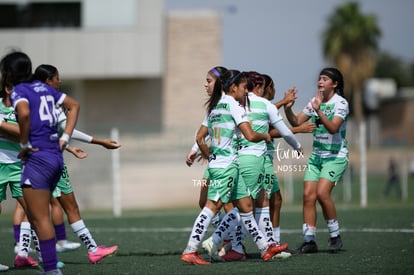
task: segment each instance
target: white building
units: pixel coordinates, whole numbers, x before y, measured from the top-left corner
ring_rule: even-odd
[[[34,68],[41,64],[53,64],[59,69],[62,82],[62,90],[76,98],[82,105],[78,126],[93,133],[106,132],[115,124],[122,131],[138,132],[142,129],[159,128],[161,123],[161,108],[155,108],[161,101],[155,100],[148,104],[148,100],[161,98],[163,67],[163,0],[24,0],[18,1],[0,0],[0,51],[3,55],[13,49],[24,51],[31,57]]]
[[[109,137],[110,128],[119,128],[122,146],[120,150],[120,203],[122,208],[145,208],[196,205],[199,187],[194,184],[203,174],[204,166],[196,165],[190,169],[184,163],[185,156],[194,142],[194,132],[198,129],[205,113],[203,105],[207,97],[204,87],[206,72],[214,66],[221,65],[221,20],[217,11],[187,11],[164,14],[164,0],[24,0],[16,1],[0,0],[0,56],[14,49],[24,51],[31,57],[34,67],[43,64],[53,64],[59,69],[62,82],[61,89],[82,103],[77,128],[99,137]],[[65,159],[78,202],[82,210],[95,209],[110,209],[114,204],[113,176],[111,162],[111,152],[100,147],[75,143],[90,155],[81,161],[65,153]],[[2,203],[4,211],[13,211],[13,203]]]

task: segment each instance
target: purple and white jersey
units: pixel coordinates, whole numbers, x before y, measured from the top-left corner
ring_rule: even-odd
[[[29,141],[34,148],[39,148],[40,151],[60,151],[58,129],[58,121],[56,109],[61,105],[66,96],[67,95],[57,91],[48,85],[38,81],[34,81],[30,83],[23,83],[19,84],[14,87],[10,98],[13,106],[16,110],[16,106],[20,101],[24,101],[28,102],[30,110],[30,126]]]

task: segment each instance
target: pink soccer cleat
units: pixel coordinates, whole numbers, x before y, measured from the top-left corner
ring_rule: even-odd
[[[117,250],[118,248],[118,246],[106,247],[102,246],[98,246],[96,251],[94,253],[92,252],[88,252],[88,256],[89,260],[92,264],[96,264],[105,258],[105,257],[113,255]]]

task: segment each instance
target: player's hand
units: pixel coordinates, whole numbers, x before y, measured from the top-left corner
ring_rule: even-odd
[[[40,149],[36,148],[28,147],[24,147],[23,149],[22,147],[18,155],[18,158],[21,159],[22,163],[26,162],[29,157],[33,152],[36,152]]]
[[[297,132],[300,133],[312,133],[316,127],[316,125],[315,123],[305,122],[297,126]]]
[[[76,147],[72,146],[68,146],[67,145],[66,150],[71,153],[76,157],[80,159],[83,159],[87,157],[88,155],[83,149]]]
[[[187,154],[186,161],[187,166],[189,166],[189,167],[193,164],[195,159],[196,159],[197,155],[197,152],[192,150]]]
[[[291,108],[295,102],[295,101],[297,98],[296,94],[297,90],[296,87],[292,87],[285,93],[284,94],[283,102],[285,102],[284,105],[287,108]]]
[[[318,90],[314,98],[310,100],[312,107],[315,111],[315,112],[319,111],[321,103],[322,103],[324,96],[322,91]]]
[[[116,141],[108,139],[103,139],[101,143],[101,145],[107,149],[111,149],[109,150],[115,149],[119,149],[117,148],[121,147],[121,144],[120,144]]]

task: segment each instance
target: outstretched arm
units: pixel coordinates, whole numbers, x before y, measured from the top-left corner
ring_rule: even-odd
[[[302,133],[312,133],[316,127],[316,125],[315,123],[311,123],[305,122],[301,124],[301,125],[293,127],[290,128],[293,134]],[[276,129],[272,128],[271,128],[269,132],[272,138],[278,138],[282,137],[281,135]]]
[[[122,146],[120,144],[116,141],[108,139],[101,139],[94,137],[93,136],[91,143],[94,144],[100,145],[106,148],[111,150],[113,149],[117,149]]]
[[[107,149],[117,149],[122,146],[116,141],[109,139],[102,139],[95,137],[89,135],[79,130],[75,129],[74,129],[73,133],[71,137],[71,138],[82,142],[96,144],[96,145],[100,145],[106,148]]]

